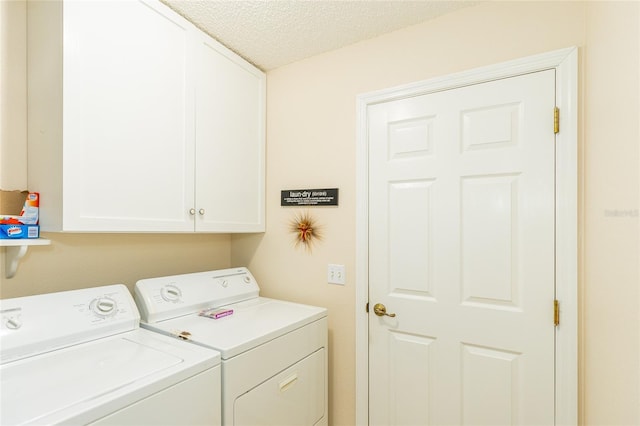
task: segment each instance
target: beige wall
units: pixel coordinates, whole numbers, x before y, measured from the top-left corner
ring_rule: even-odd
[[[26,39],[25,35],[26,17],[26,10],[25,3],[21,1],[0,1],[0,70],[0,135],[0,188],[6,190],[23,189],[26,185],[27,176],[26,161],[27,154],[25,145],[27,128],[26,115],[27,102],[26,93],[27,88],[26,61]]]
[[[638,153],[640,144],[639,81],[640,75],[639,62],[640,38],[639,29],[640,3],[617,8],[604,3],[589,3],[586,19],[587,29],[584,58],[584,125],[582,129],[584,145],[584,210],[583,307],[582,357],[585,418],[593,423],[608,424],[640,424],[639,317],[639,244],[640,232],[638,210],[640,206]]]
[[[132,290],[136,281],[143,278],[225,268],[230,266],[230,239],[228,235],[150,234],[74,234],[46,233],[44,237],[52,240],[51,246],[31,246],[18,267],[16,275],[10,279],[5,279],[5,261],[0,257],[0,298],[8,298],[117,283],[123,283]]]
[[[355,276],[356,98],[358,94],[570,46],[578,46],[580,59],[580,145],[581,195],[580,224],[583,241],[580,277],[580,375],[581,423],[592,425],[640,425],[639,276],[639,239],[638,196],[640,189],[639,160],[638,105],[639,3],[583,2],[491,2],[268,72],[267,199],[268,230],[264,236],[232,236],[232,262],[247,264],[263,284],[263,294],[328,306],[330,318],[330,387],[331,423],[338,426],[355,423],[354,328]],[[324,240],[309,253],[294,248],[286,225],[297,210],[278,206],[281,189],[340,187],[340,207],[308,209],[324,228]],[[347,284],[343,287],[326,284],[326,263],[346,264]],[[633,217],[611,216],[614,210],[630,212]]]
[[[6,280],[1,269],[0,297],[6,297],[116,282],[132,285],[139,277],[192,271],[247,264],[263,285],[263,295],[328,306],[330,318],[330,420],[333,425],[352,425],[355,418],[355,310],[354,306],[356,98],[358,94],[574,45],[580,48],[580,87],[581,229],[582,239],[580,281],[580,394],[583,425],[640,425],[640,366],[639,221],[638,216],[640,186],[638,141],[639,3],[598,2],[491,2],[268,72],[267,199],[267,232],[263,235],[96,235],[48,234],[53,246],[31,248],[12,280]],[[279,206],[279,190],[309,187],[340,187],[340,207],[308,209],[322,227],[323,239],[309,252],[294,248],[288,222],[298,210]],[[326,263],[341,263],[347,266],[346,286],[326,285]],[[15,142],[20,153],[25,140],[6,141],[4,115],[2,145]],[[3,46],[6,42],[4,1],[0,13]],[[10,177],[19,181],[27,165],[18,168]],[[2,61],[2,74],[13,68]],[[616,216],[616,212],[630,212],[629,216]]]

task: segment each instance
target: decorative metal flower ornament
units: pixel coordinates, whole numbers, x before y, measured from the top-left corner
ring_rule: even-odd
[[[307,212],[297,213],[290,222],[290,231],[295,235],[295,247],[302,245],[305,249],[310,250],[315,242],[322,239],[320,228],[315,219]]]

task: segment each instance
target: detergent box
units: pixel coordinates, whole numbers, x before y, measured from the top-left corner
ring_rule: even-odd
[[[0,212],[6,209],[14,210],[8,214],[0,213],[0,239],[26,239],[39,238],[39,194],[35,192],[2,191],[0,202]],[[18,214],[15,204],[16,197],[23,197],[23,202],[22,209]]]

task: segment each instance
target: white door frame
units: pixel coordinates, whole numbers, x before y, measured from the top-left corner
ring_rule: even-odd
[[[578,419],[578,296],[577,292],[578,260],[578,161],[577,153],[578,132],[578,51],[577,46],[559,50],[384,90],[357,96],[357,156],[356,212],[356,425],[368,425],[368,345],[368,315],[365,310],[368,297],[368,125],[367,108],[377,103],[417,96],[479,83],[550,69],[556,69],[556,105],[560,111],[560,131],[556,137],[556,297],[560,305],[560,322],[556,334],[556,425],[577,425]]]

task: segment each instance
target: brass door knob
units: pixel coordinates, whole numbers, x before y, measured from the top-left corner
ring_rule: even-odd
[[[378,303],[374,305],[374,313],[378,316],[385,316],[394,317],[397,315],[394,313],[388,313],[386,312],[386,308],[383,304],[379,303]]]

